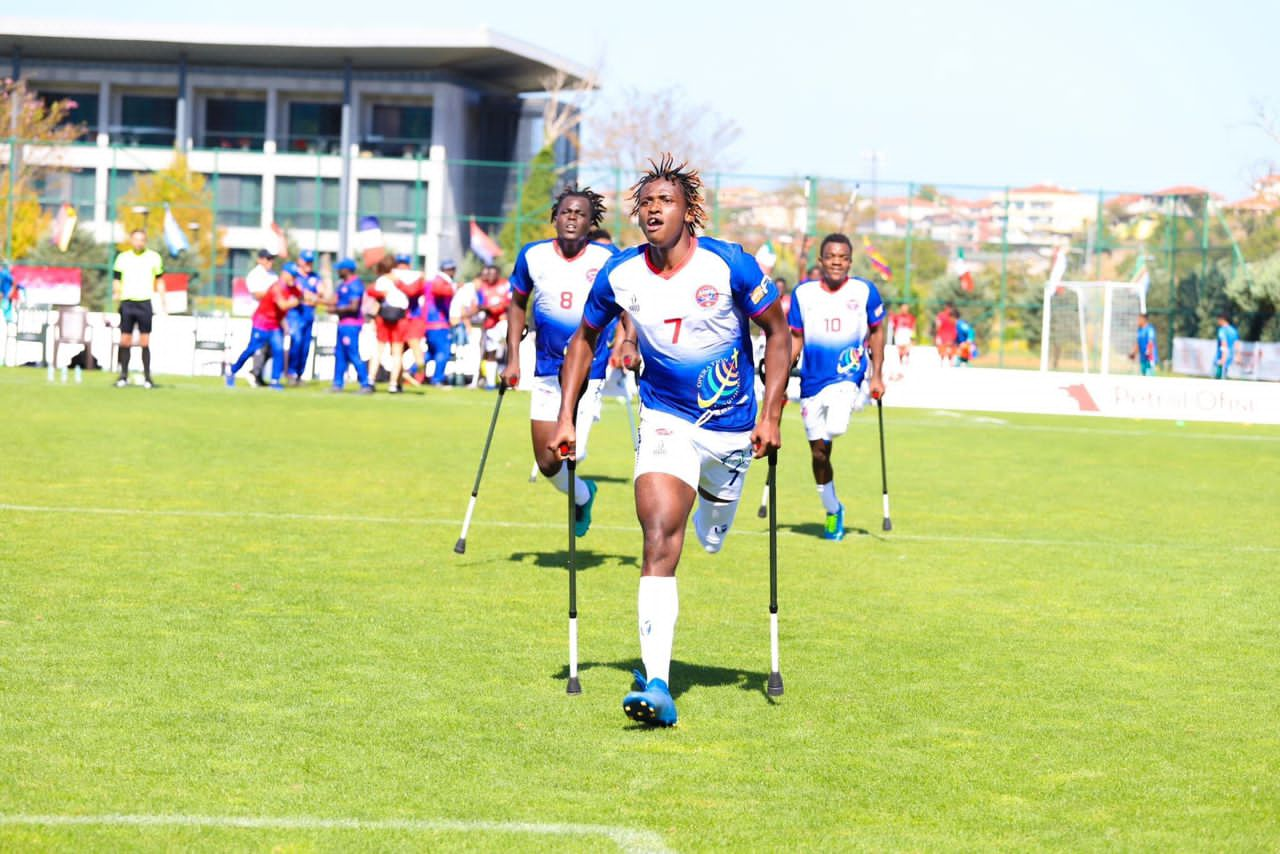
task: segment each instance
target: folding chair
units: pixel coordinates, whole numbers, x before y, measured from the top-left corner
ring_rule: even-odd
[[[19,308],[16,313],[13,338],[12,358],[7,361],[15,366],[25,364],[20,357],[20,347],[24,344],[38,344],[40,349],[36,364],[42,367],[46,365],[46,353],[49,324],[48,320],[49,312],[46,308]]]
[[[218,375],[225,374],[228,362],[227,355],[229,348],[227,319],[222,317],[198,317],[193,317],[193,338],[192,375],[199,375],[199,368],[215,364],[219,365]],[[217,359],[205,358],[203,362],[199,362],[202,352],[220,354]]]

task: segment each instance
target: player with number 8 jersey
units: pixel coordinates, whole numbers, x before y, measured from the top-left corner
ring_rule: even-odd
[[[502,379],[509,388],[519,384],[521,371],[519,349],[531,303],[536,353],[530,415],[533,449],[539,470],[562,492],[568,491],[568,473],[558,455],[547,446],[560,410],[562,395],[559,374],[568,343],[580,324],[588,292],[600,269],[614,256],[613,248],[588,241],[589,231],[601,223],[605,210],[602,197],[589,188],[566,187],[552,204],[551,218],[557,237],[527,244],[520,251],[510,278],[511,302],[507,310],[507,365]],[[584,459],[591,425],[600,418],[602,392],[609,350],[607,333],[596,347],[584,393],[578,403],[576,426],[580,437],[578,460]],[[586,478],[576,478],[574,503],[577,508],[577,535],[582,536],[588,531],[597,484]]]

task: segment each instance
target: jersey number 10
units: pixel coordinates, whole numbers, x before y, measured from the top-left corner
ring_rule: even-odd
[[[841,329],[841,318],[838,317],[824,318],[825,328],[827,332],[839,332]]]

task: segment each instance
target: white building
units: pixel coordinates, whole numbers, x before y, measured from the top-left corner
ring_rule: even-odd
[[[244,273],[272,222],[285,227],[302,248],[347,253],[360,216],[378,215],[389,247],[424,257],[428,267],[465,249],[472,215],[490,231],[515,192],[516,174],[504,163],[527,160],[541,144],[541,101],[520,96],[542,91],[548,75],[563,71],[571,84],[586,76],[585,70],[536,47],[488,30],[289,31],[286,35],[261,28],[128,24],[85,24],[0,18],[0,57],[11,57],[13,76],[44,96],[76,102],[71,119],[90,129],[80,144],[61,149],[41,201],[52,204],[70,201],[100,240],[120,239],[114,202],[129,189],[135,172],[165,168],[177,148],[188,153],[190,168],[208,174],[231,259],[216,275],[218,290],[229,289],[230,276]],[[573,159],[566,145],[558,157],[565,165]],[[43,154],[29,146],[23,155],[38,158]]]

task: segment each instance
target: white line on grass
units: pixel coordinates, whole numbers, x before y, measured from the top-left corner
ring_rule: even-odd
[[[88,515],[226,519],[231,520],[278,520],[383,524],[412,524],[460,527],[463,520],[358,515],[285,513],[248,511],[185,510],[94,507],[62,507],[0,503],[0,512]],[[904,534],[896,532],[890,534],[873,536],[886,542],[931,542],[1078,548],[1147,549],[1206,549],[1216,552],[1280,554],[1280,547],[1224,543],[1202,544],[1183,542],[1148,542],[1030,538],[997,536]],[[480,527],[557,530],[562,527],[560,523],[499,520],[477,520]],[[638,530],[636,526],[593,525],[593,530],[631,533]],[[768,532],[737,529],[735,536],[766,536]],[[810,536],[783,528],[778,532],[784,536]]]
[[[383,820],[342,818],[173,815],[141,815],[119,814],[93,815],[0,815],[0,826],[22,826],[199,827],[251,829],[387,831],[482,833],[508,833],[551,836],[605,837],[625,852],[665,852],[670,851],[656,833],[613,826],[585,824],[444,820],[390,819]]]

